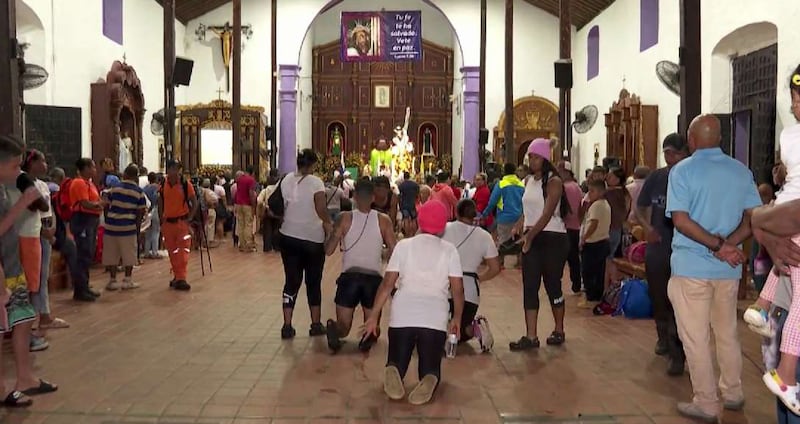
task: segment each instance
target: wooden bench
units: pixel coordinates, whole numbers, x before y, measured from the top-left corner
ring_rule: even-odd
[[[617,272],[627,277],[633,277],[642,279],[646,279],[645,264],[635,264],[624,258],[614,258],[613,261],[617,268]]]

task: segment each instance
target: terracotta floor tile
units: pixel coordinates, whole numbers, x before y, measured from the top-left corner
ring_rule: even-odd
[[[495,350],[489,354],[479,354],[473,341],[460,347],[456,359],[444,361],[441,386],[432,404],[420,407],[385,399],[380,376],[386,359],[387,342],[384,336],[366,356],[355,349],[362,314],[356,313],[354,329],[340,355],[329,355],[324,338],[308,338],[309,316],[302,290],[294,323],[298,333],[294,341],[280,341],[282,268],[278,254],[239,255],[228,243],[212,251],[215,272],[200,277],[197,253],[193,253],[190,271],[191,293],[171,293],[166,286],[169,276],[167,261],[149,261],[135,271],[142,288],[134,293],[104,294],[95,305],[74,304],[68,292],[51,292],[53,312],[71,322],[71,328],[47,333],[52,348],[34,356],[37,374],[62,386],[58,392],[38,399],[29,412],[0,413],[2,424],[103,422],[240,424],[329,422],[334,423],[500,423],[502,415],[511,420],[631,424],[684,423],[674,410],[676,402],[692,398],[689,377],[670,378],[665,375],[666,360],[652,354],[655,332],[653,321],[594,316],[575,307],[577,297],[567,296],[566,345],[523,353],[508,352],[508,343],[522,335],[520,272],[510,268],[482,288],[481,314],[489,318],[495,339]],[[774,400],[760,382],[760,369],[745,360],[742,378],[748,395],[745,412],[723,414],[724,423],[774,423]],[[334,314],[333,298],[340,261],[337,255],[327,260],[323,283],[323,319]],[[760,363],[760,341],[740,324],[744,355]],[[539,337],[545,338],[554,327],[548,306],[539,315]],[[409,391],[417,381],[416,359],[412,359],[405,383]],[[98,287],[106,281],[100,270],[94,270],[93,283]],[[13,370],[11,355],[3,355],[3,366]],[[543,291],[540,295],[541,305],[548,305]]]

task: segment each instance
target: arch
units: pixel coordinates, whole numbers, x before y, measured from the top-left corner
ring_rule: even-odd
[[[720,55],[729,57],[747,54],[778,42],[778,28],[773,22],[761,21],[763,22],[752,23],[742,26],[732,31],[721,38],[716,44],[712,51],[712,55]]]
[[[589,30],[587,38],[587,81],[588,81],[599,75],[599,39],[600,35],[599,30],[599,26],[595,25]]]
[[[347,2],[347,0],[330,0],[319,10],[308,25],[301,41],[297,55],[297,64],[302,67],[302,50],[306,42],[310,42],[309,35],[319,16],[323,14],[339,4]],[[447,22],[455,38],[454,49],[458,49],[460,53],[459,57],[461,58],[462,62],[459,66],[458,64],[453,68],[458,69],[464,66],[464,50],[458,33],[450,18],[435,2],[435,0],[417,0],[431,7],[440,13]]]
[[[640,53],[658,44],[659,32],[659,0],[640,0]]]
[[[514,142],[513,151],[517,154],[525,143],[538,137],[547,138],[557,137],[559,132],[559,107],[549,99],[537,96],[528,96],[517,99],[513,104],[514,116]],[[505,138],[505,112],[502,112],[493,133],[494,146],[493,150],[497,162],[505,162],[500,152],[504,149]],[[554,152],[558,152],[558,146],[554,145]],[[517,157],[520,164],[523,158]]]
[[[16,25],[18,34],[37,30],[45,30],[41,20],[34,10],[23,1],[21,0],[15,0],[16,14]]]

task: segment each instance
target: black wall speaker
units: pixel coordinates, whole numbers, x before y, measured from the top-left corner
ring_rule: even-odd
[[[571,89],[573,86],[573,81],[572,64],[571,60],[559,60],[554,63],[555,87],[562,89]]]
[[[193,62],[192,60],[179,57],[176,57],[175,64],[173,70],[173,77],[172,79],[173,85],[178,86],[182,85],[187,87],[190,83],[191,77],[193,69]]]
[[[480,145],[485,145],[488,143],[489,131],[488,129],[484,128],[480,128],[479,133],[479,141]]]

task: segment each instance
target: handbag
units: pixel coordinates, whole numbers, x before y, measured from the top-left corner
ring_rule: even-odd
[[[267,205],[272,216],[277,217],[283,217],[285,210],[285,202],[284,197],[282,191],[282,181],[284,180],[285,176],[280,179],[274,192],[270,196],[267,201]]]

